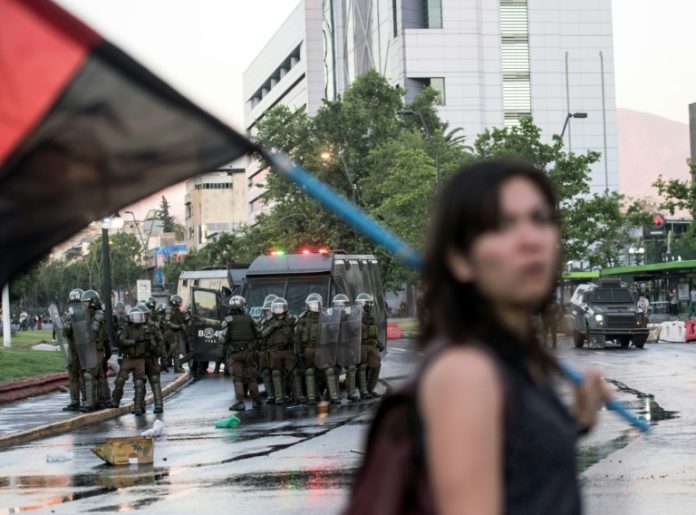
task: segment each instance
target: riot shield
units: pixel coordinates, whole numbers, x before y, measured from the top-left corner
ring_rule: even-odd
[[[72,358],[69,345],[63,333],[63,322],[56,304],[50,304],[49,311],[57,341],[65,358],[66,366],[70,365]]]
[[[336,309],[329,308],[320,312],[319,323],[319,337],[317,343],[315,355],[315,366],[321,370],[332,367],[336,365],[337,350],[339,341],[341,317],[341,311]]]
[[[345,367],[356,365],[360,363],[361,353],[362,312],[360,306],[355,305],[347,307],[343,312],[340,328],[339,344],[337,356],[337,365]]]
[[[72,331],[75,341],[80,362],[81,369],[85,370],[94,368],[98,366],[97,351],[91,324],[91,316],[81,303],[73,302],[69,304],[68,310],[71,322]]]

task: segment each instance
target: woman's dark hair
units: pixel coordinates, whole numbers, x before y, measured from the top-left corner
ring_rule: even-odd
[[[479,236],[498,227],[501,220],[500,203],[500,191],[503,183],[512,178],[524,178],[533,183],[539,190],[551,209],[557,224],[557,201],[551,181],[544,172],[524,161],[506,159],[479,161],[460,170],[443,188],[438,199],[430,231],[423,272],[424,293],[420,311],[421,343],[425,345],[442,336],[455,343],[477,341],[494,346],[504,354],[516,354],[521,351],[545,369],[556,368],[555,359],[545,351],[538,338],[531,334],[526,339],[514,342],[509,338],[486,338],[487,334],[500,334],[500,325],[492,308],[487,300],[477,289],[473,283],[462,283],[453,276],[447,261],[448,252],[454,250],[466,255],[470,250],[473,243]],[[538,306],[541,311],[546,306]]]

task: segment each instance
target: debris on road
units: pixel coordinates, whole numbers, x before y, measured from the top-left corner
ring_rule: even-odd
[[[219,421],[215,423],[215,428],[233,428],[239,425],[241,421],[238,417],[232,416],[225,419]]]
[[[164,424],[159,420],[155,420],[153,427],[140,434],[144,437],[156,438],[164,435],[165,431]]]
[[[70,461],[73,459],[72,453],[67,450],[63,448],[57,448],[59,449],[54,449],[48,452],[46,456],[46,462],[50,463],[54,463]]]
[[[134,437],[119,437],[106,439],[103,444],[91,449],[93,453],[97,455],[107,463],[113,465],[152,464],[154,457],[154,439],[149,437],[139,436]]]

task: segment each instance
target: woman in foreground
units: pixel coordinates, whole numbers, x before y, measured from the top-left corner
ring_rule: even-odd
[[[598,370],[587,370],[585,384],[576,390],[572,415],[559,401],[551,385],[558,376],[557,360],[541,346],[530,320],[549,297],[556,280],[559,262],[559,231],[555,196],[546,174],[521,162],[487,161],[465,168],[443,189],[431,231],[423,278],[425,287],[422,340],[427,350],[442,346],[423,371],[418,384],[418,409],[423,428],[427,478],[436,512],[444,515],[551,514],[579,514],[581,509],[575,457],[577,436],[594,425],[598,411],[610,394]]]

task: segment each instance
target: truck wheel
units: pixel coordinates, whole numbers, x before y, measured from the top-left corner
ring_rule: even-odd
[[[574,329],[573,334],[574,344],[575,348],[581,348],[584,346],[585,340],[585,336],[581,333]]]
[[[640,349],[644,348],[644,346],[647,340],[648,335],[637,335],[632,338],[633,345],[637,348],[641,348]]]
[[[629,347],[629,346],[631,339],[629,336],[621,336],[617,338],[619,343],[622,348],[626,348]]]

